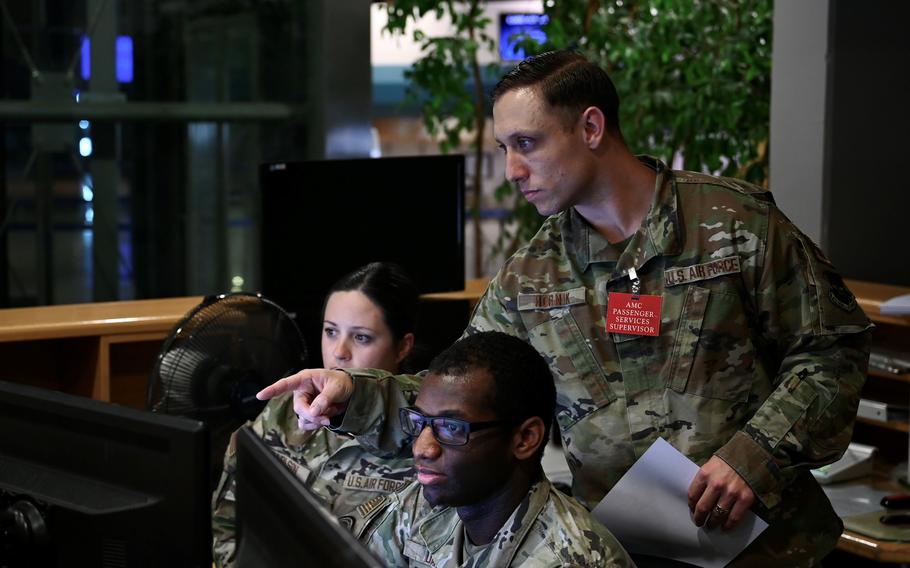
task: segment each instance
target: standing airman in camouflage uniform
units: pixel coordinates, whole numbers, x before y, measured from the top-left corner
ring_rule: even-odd
[[[558,389],[556,413],[576,498],[592,509],[657,437],[662,437],[701,467],[688,491],[695,524],[731,528],[751,508],[771,524],[735,561],[732,565],[814,566],[833,548],[843,527],[809,470],[839,459],[849,442],[868,359],[869,321],[824,254],[776,208],[769,192],[738,180],[670,169],[657,160],[632,156],[622,139],[617,117],[618,99],[609,76],[578,54],[554,52],[524,61],[493,90],[494,133],[506,155],[506,175],[547,219],[537,235],[505,264],[480,300],[466,333],[497,329],[528,340],[548,361]],[[304,397],[302,408],[314,423],[326,423],[325,404],[353,391],[340,429],[372,435],[383,432],[383,449],[393,441],[379,415],[385,410],[370,398],[389,383],[354,380],[353,388],[325,390],[323,398]],[[282,392],[310,380],[306,371],[271,392]],[[389,391],[391,409],[408,401],[399,393]]]
[[[744,478],[758,499],[754,510],[771,524],[746,554],[783,563],[813,565],[835,545],[843,527],[808,468],[836,461],[849,443],[867,357],[865,344],[868,321],[821,252],[774,207],[767,193],[741,182],[686,172],[671,172],[660,162],[644,160],[658,175],[653,211],[624,248],[613,247],[572,209],[551,217],[531,243],[516,254],[493,281],[474,314],[469,331],[500,329],[528,339],[549,361],[558,386],[556,414],[573,480],[573,495],[592,509],[658,436],[701,465],[716,455]],[[659,336],[606,332],[609,293],[631,291],[630,267],[636,269],[641,294],[662,297]]]
[[[465,337],[433,360],[414,407],[401,410],[401,425],[412,437],[417,480],[400,493],[374,497],[341,521],[353,523],[354,533],[389,566],[452,568],[463,566],[488,567],[632,566],[630,559],[611,534],[578,503],[560,493],[544,478],[540,463],[552,419],[555,390],[548,365],[530,345],[512,336],[495,331]]]

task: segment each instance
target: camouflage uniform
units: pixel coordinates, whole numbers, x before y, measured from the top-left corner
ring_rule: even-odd
[[[414,478],[413,460],[407,457],[386,461],[366,451],[352,438],[326,430],[304,431],[298,429],[291,394],[272,399],[251,425],[254,431],[264,439],[290,470],[319,496],[334,514],[351,512],[356,506],[378,494],[385,494],[400,489]],[[236,432],[231,438],[224,460],[224,470],[213,498],[213,549],[216,566],[232,566],[235,554],[235,506]]]
[[[611,567],[634,566],[626,553],[611,534],[575,501],[563,495],[545,479],[531,486],[528,494],[487,546],[475,546],[467,540],[463,525],[454,507],[431,507],[423,497],[421,484],[415,482],[399,493],[378,497],[361,505],[352,516],[354,531],[387,566],[403,566],[449,568],[469,565],[473,568],[521,566],[527,568],[570,566]]]
[[[824,254],[775,207],[769,192],[738,180],[670,170],[654,159],[641,158],[657,172],[657,190],[648,216],[631,239],[615,248],[572,209],[550,216],[529,244],[514,255],[491,282],[474,313],[467,332],[500,330],[528,340],[549,361],[557,386],[557,418],[573,479],[573,493],[586,507],[593,508],[659,435],[699,465],[717,454],[747,481],[758,497],[754,510],[772,525],[733,564],[807,566],[817,563],[835,544],[843,526],[808,469],[836,461],[850,441],[860,390],[865,379],[870,323]],[[663,297],[657,337],[607,333],[605,315],[609,292],[632,292],[628,269],[635,268],[644,294]],[[342,425],[345,431],[361,432],[364,424],[376,431],[381,425],[367,399],[379,385],[354,385],[365,397],[352,402]]]

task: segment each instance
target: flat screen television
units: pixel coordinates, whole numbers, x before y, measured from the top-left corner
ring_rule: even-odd
[[[237,441],[236,510],[238,545],[235,565],[240,568],[315,566],[322,568],[379,568],[383,565],[345,528],[322,506],[317,498],[288,469],[262,440],[246,426],[238,431]]]
[[[0,565],[7,567],[97,566],[102,567],[211,567],[211,524],[207,436],[203,423],[180,417],[161,415],[40,388],[0,381],[0,554]]]
[[[398,263],[414,278],[421,293],[462,290],[465,282],[464,203],[465,168],[463,155],[430,155],[424,156],[266,163],[260,166],[261,206],[260,244],[261,250],[261,293],[292,313],[306,340],[309,354],[319,354],[319,334],[324,296],[334,282],[354,269],[373,261],[390,261]]]
[[[530,38],[543,45],[547,38],[544,28],[549,21],[549,16],[545,14],[531,13],[500,13],[499,48],[500,60],[504,62],[515,62],[523,60],[526,55],[524,50],[519,44],[521,40]]]

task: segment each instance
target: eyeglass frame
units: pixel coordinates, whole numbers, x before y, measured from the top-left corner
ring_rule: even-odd
[[[461,419],[444,416],[428,416],[419,411],[416,407],[404,407],[399,409],[399,418],[402,428],[406,434],[416,439],[423,431],[428,426],[429,426],[435,440],[442,445],[458,447],[466,445],[470,440],[470,433],[498,426],[508,424],[507,420],[502,420],[471,422]],[[454,443],[442,440],[437,432],[437,424],[444,425],[445,421],[466,426],[465,441],[461,443]],[[411,422],[408,418],[409,414],[415,414],[421,417],[423,425],[417,433],[412,433],[407,425]]]

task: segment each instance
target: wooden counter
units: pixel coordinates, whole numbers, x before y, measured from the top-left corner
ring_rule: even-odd
[[[145,408],[147,381],[163,342],[173,327],[191,309],[202,301],[202,297],[192,297],[21,308],[0,310],[0,357],[5,362],[0,368],[0,379],[26,383],[118,403],[137,408]]]
[[[464,290],[451,292],[431,293],[421,295],[421,299],[425,300],[436,301],[467,300],[471,303],[472,308],[483,294],[489,282],[489,278],[482,278],[478,279],[470,279],[466,281]]]
[[[128,301],[19,308],[0,310],[0,342],[124,334],[168,332],[182,316],[202,301],[202,296],[191,297]]]

